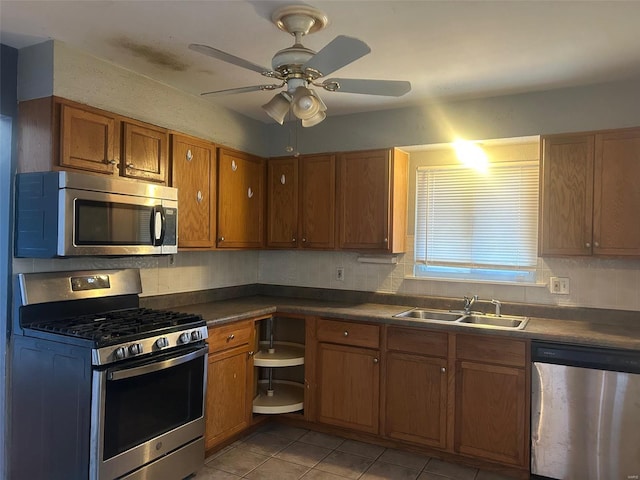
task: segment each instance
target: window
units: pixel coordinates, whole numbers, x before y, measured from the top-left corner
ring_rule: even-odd
[[[419,167],[417,173],[416,225],[415,240],[415,276],[517,282],[535,282],[537,259],[538,191],[538,161],[525,162],[507,162],[492,164],[486,173],[463,167]]]

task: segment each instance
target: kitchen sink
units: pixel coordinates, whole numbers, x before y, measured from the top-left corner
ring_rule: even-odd
[[[437,321],[452,322],[457,320],[461,317],[460,313],[444,311],[442,310],[435,310],[416,308],[394,315],[397,318],[411,318],[415,319]]]
[[[515,329],[519,330],[524,329],[528,321],[528,317],[524,317],[504,315],[501,316],[486,314],[484,315],[472,315],[464,316],[458,320],[458,323],[486,327]]]
[[[444,323],[462,325],[471,327],[495,329],[521,330],[525,328],[528,321],[528,317],[505,315],[484,314],[477,312],[473,312],[466,314],[461,311],[449,311],[432,309],[415,308],[393,315],[394,318],[401,318],[422,321],[428,323]]]

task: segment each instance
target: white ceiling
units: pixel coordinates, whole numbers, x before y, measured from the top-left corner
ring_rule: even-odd
[[[330,20],[327,28],[302,39],[305,46],[317,51],[339,34],[360,38],[372,48],[370,54],[332,74],[340,77],[403,80],[412,82],[412,92],[400,98],[322,92],[329,116],[423,104],[430,101],[466,99],[589,84],[640,77],[640,1],[369,1],[322,1],[307,3],[325,12]],[[234,66],[189,50],[189,43],[202,43],[270,68],[273,53],[293,44],[293,37],[277,29],[269,19],[275,8],[300,1],[194,1],[190,0],[156,1],[56,1],[0,0],[0,42],[18,49],[50,39],[56,39],[103,59],[194,95],[203,92],[272,82],[257,73]],[[274,92],[252,92],[207,99],[264,122],[272,121],[259,107],[273,96]]]

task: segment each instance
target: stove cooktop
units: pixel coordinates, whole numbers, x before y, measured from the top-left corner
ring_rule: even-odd
[[[88,314],[66,318],[40,322],[34,322],[29,325],[29,329],[93,341],[96,348],[143,338],[203,326],[207,323],[198,315],[162,310],[156,310],[144,308],[134,308],[123,310]]]

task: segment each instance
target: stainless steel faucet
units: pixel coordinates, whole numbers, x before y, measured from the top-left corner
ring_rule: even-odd
[[[471,307],[472,307],[474,303],[478,301],[478,295],[474,295],[472,298],[465,296],[464,297],[464,313],[468,316],[471,312]]]
[[[499,317],[500,315],[501,317],[501,302],[495,299],[493,299],[492,298],[491,303],[495,305],[495,315]]]

